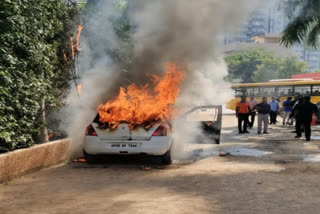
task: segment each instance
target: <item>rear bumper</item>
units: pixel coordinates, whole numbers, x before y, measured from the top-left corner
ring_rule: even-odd
[[[172,144],[173,140],[171,137],[152,137],[150,141],[127,141],[105,140],[101,140],[97,137],[93,136],[85,136],[84,147],[84,151],[89,154],[95,155],[96,154],[139,154],[158,155],[162,155],[166,153],[170,148]],[[129,148],[128,144],[135,146]]]

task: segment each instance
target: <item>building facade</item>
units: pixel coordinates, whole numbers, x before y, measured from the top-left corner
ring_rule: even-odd
[[[281,34],[289,22],[289,20],[280,7],[279,0],[274,0],[266,7],[260,7],[254,11],[252,13],[249,17],[246,24],[239,29],[237,33],[230,35],[226,35],[224,40],[224,44],[228,45],[239,42],[243,43],[249,43],[256,42],[251,38],[259,36],[274,34]],[[315,50],[305,46],[306,45],[296,45],[291,48],[293,53],[299,57],[302,60],[306,61],[308,65],[308,71],[312,72],[320,69],[320,50]]]

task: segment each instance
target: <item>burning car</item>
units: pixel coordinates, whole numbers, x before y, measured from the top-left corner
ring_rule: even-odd
[[[174,141],[172,124],[168,121],[162,121],[149,128],[147,128],[140,126],[130,130],[128,123],[120,123],[115,129],[111,129],[105,124],[100,122],[98,114],[91,124],[87,127],[84,146],[84,151],[85,157],[89,163],[95,161],[96,155],[105,154],[116,154],[120,155],[139,154],[143,154],[159,156],[163,164],[171,164],[172,160],[172,150]],[[178,120],[183,120],[188,123],[198,123],[202,129],[202,133],[199,137],[199,143],[201,136],[210,139],[219,145],[220,139],[222,111],[222,106],[199,106],[188,111]]]
[[[91,124],[87,127],[84,146],[84,153],[88,163],[95,159],[95,155],[104,154],[144,154],[160,156],[164,164],[170,164],[172,160],[171,156],[173,141],[173,132],[172,121],[176,120],[178,114],[173,107],[179,94],[180,90],[179,86],[184,79],[184,72],[176,65],[171,62],[161,78],[151,74],[151,82],[143,86],[132,84],[125,88],[120,86],[119,95],[113,99],[109,100],[104,104],[99,105],[97,115]],[[203,128],[203,134],[215,140],[219,144],[221,123],[221,114],[222,108],[217,106],[203,106],[197,107],[187,112],[180,119],[192,122],[199,122]]]
[[[104,127],[98,120],[98,115],[93,122],[87,127],[84,146],[84,151],[85,157],[89,162],[94,160],[96,154],[144,154],[161,156],[162,163],[167,164],[171,164],[171,148],[173,143],[172,130],[170,123],[162,122],[154,125],[148,129],[144,127],[138,127],[132,130],[131,131],[127,123],[120,123],[116,129],[111,129]]]

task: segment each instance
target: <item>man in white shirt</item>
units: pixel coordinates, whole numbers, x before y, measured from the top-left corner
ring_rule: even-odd
[[[254,124],[256,114],[256,110],[254,109],[255,107],[258,103],[258,101],[254,99],[254,97],[252,94],[250,97],[249,106],[251,111],[250,116],[249,124],[249,128],[252,128]]]

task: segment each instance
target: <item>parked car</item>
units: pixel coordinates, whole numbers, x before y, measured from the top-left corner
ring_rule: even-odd
[[[99,120],[99,116],[98,114],[91,124],[87,128],[85,134],[85,138],[83,150],[84,150],[84,155],[88,162],[95,162],[96,156],[106,154],[128,155],[137,154],[144,154],[158,156],[161,158],[163,164],[167,165],[172,163],[172,149],[174,140],[172,133],[172,125],[167,120],[166,122],[162,121],[148,129],[142,127],[138,127],[132,130],[131,131],[127,123],[120,123],[116,129],[112,130],[103,127]],[[203,135],[207,136],[215,143],[219,144],[220,142],[221,123],[222,113],[222,107],[210,105],[211,106],[201,106],[193,108],[185,113],[180,119],[187,122],[200,123],[203,131]]]

